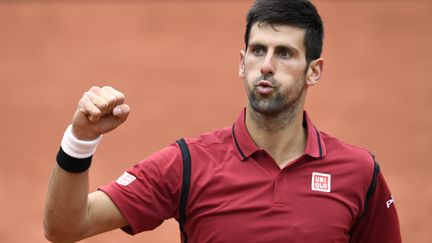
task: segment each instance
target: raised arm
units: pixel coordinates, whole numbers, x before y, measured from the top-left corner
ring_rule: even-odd
[[[85,92],[79,102],[70,127],[66,130],[57,159],[58,163],[54,169],[49,184],[44,213],[44,228],[46,238],[53,242],[74,242],[99,233],[122,227],[127,224],[124,218],[108,196],[100,191],[89,194],[89,174],[85,162],[90,161],[93,153],[102,134],[108,133],[116,128],[126,120],[130,110],[129,106],[124,103],[124,94],[110,87],[92,87],[89,91]]]

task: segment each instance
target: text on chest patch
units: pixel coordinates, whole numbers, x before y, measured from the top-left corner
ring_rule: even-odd
[[[311,189],[314,191],[330,192],[331,190],[331,175],[329,174],[314,172],[312,174]]]

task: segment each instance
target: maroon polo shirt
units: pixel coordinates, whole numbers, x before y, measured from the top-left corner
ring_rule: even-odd
[[[398,218],[392,197],[381,173],[377,172],[373,157],[367,150],[347,144],[316,129],[305,111],[303,124],[307,131],[307,141],[304,154],[281,169],[267,152],[257,147],[250,136],[245,125],[245,109],[232,127],[221,129],[187,140],[192,160],[191,184],[186,212],[187,221],[184,227],[190,243],[217,242],[367,242],[401,242]],[[182,167],[181,152],[176,144],[172,144],[135,165],[126,172],[116,181],[101,188],[112,200],[124,216],[129,225],[123,229],[131,234],[154,229],[166,219],[177,218],[182,178]]]

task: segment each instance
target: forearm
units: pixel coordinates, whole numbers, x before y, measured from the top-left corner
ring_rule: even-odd
[[[85,93],[80,100],[72,121],[72,125],[66,129],[61,144],[61,149],[57,155],[57,164],[53,171],[49,184],[44,213],[44,226],[46,238],[55,242],[73,242],[103,232],[124,226],[126,222],[121,214],[108,196],[101,192],[95,192],[89,195],[89,183],[88,172],[93,154],[103,134],[111,131],[116,128],[126,120],[130,110],[129,106],[124,103],[124,94],[108,86],[101,88],[95,86]]]
[[[69,242],[79,240],[85,233],[86,225],[88,214],[88,200],[89,186],[88,171],[80,173],[71,173],[64,170],[57,166],[54,169],[50,180],[45,204],[44,217],[44,228],[47,239],[54,242]]]

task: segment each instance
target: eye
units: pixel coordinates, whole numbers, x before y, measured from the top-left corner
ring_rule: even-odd
[[[290,58],[292,56],[291,52],[287,49],[283,48],[284,49],[280,49],[278,52],[278,54],[281,58],[286,59]]]
[[[265,52],[265,48],[261,46],[253,46],[251,49],[253,54],[256,56],[260,56],[264,54]]]

